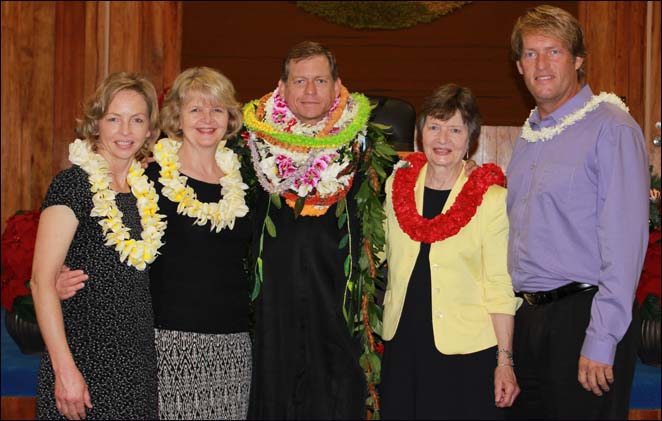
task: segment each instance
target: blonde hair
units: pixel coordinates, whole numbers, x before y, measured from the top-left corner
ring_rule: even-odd
[[[585,75],[584,65],[587,52],[584,44],[582,28],[577,19],[565,10],[555,7],[547,5],[542,5],[527,10],[524,15],[520,16],[516,22],[511,35],[511,43],[512,57],[515,62],[521,60],[523,45],[523,36],[527,34],[541,34],[561,40],[574,57],[580,57],[584,59],[584,63],[577,71],[577,77],[578,81],[583,82]]]
[[[87,140],[92,146],[93,150],[97,151],[99,143],[99,127],[98,123],[106,113],[110,104],[118,92],[125,90],[132,90],[141,95],[145,101],[147,106],[150,135],[136,154],[136,159],[140,160],[149,155],[150,146],[160,135],[158,103],[156,91],[152,83],[143,76],[135,73],[117,72],[107,76],[98,87],[93,95],[85,104],[83,110],[83,118],[78,120],[75,132],[78,137]]]
[[[161,112],[161,128],[169,138],[181,141],[183,133],[180,122],[181,106],[189,92],[196,91],[208,95],[221,105],[226,108],[229,114],[228,126],[223,139],[227,139],[235,135],[240,129],[243,123],[241,109],[241,104],[237,101],[234,87],[231,81],[221,73],[208,67],[194,67],[184,71],[176,78],[172,87],[166,95]]]

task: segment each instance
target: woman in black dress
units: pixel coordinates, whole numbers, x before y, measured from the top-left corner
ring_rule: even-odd
[[[145,153],[149,145],[158,135],[158,105],[155,90],[149,81],[135,74],[115,73],[105,79],[87,105],[77,131],[82,139],[70,144],[70,161],[75,165],[59,173],[50,186],[42,208],[35,249],[31,287],[38,321],[48,352],[43,355],[38,375],[37,418],[42,419],[154,419],[157,415],[156,357],[154,343],[153,319],[147,266],[156,256],[165,227],[157,208],[155,191],[135,158]],[[55,280],[64,262],[70,267],[82,268],[89,276],[86,288],[61,304],[55,290]]]

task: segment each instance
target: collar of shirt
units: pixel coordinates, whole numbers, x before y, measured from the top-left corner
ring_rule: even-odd
[[[538,130],[542,128],[550,127],[555,125],[559,122],[566,116],[584,106],[589,101],[593,94],[588,84],[586,84],[578,93],[560,107],[543,119],[541,120],[538,109],[532,114],[529,121],[533,130]]]

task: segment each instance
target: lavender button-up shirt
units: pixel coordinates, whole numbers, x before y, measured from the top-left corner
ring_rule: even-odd
[[[650,184],[647,153],[641,129],[629,114],[609,102],[603,104],[550,140],[530,143],[520,137],[517,142],[507,171],[508,179],[507,207],[510,222],[508,264],[514,287],[518,291],[536,292],[554,289],[574,281],[599,285],[599,290],[592,301],[591,318],[581,352],[586,358],[612,365],[616,347],[630,324],[632,306],[648,242],[648,200]],[[580,92],[554,112],[541,120],[537,111],[530,117],[531,127],[535,130],[556,125],[565,116],[584,106],[593,94],[587,84]]]

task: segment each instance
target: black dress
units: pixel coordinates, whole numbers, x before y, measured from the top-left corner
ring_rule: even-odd
[[[75,296],[62,302],[62,307],[66,336],[75,362],[87,384],[93,408],[87,410],[87,419],[157,419],[157,377],[152,308],[147,270],[141,271],[120,262],[119,255],[112,247],[104,245],[104,239],[98,217],[89,217],[93,204],[87,173],[76,165],[57,174],[50,186],[41,209],[56,205],[63,205],[72,209],[79,223],[64,263],[72,268],[81,269],[90,276],[85,287],[77,292]],[[44,353],[39,367],[37,393],[37,419],[64,419],[55,407],[53,371],[48,353]],[[116,196],[117,207],[124,213],[122,220],[130,230],[131,237],[139,240],[142,230],[135,197],[130,193],[121,193]]]
[[[277,231],[276,239],[264,234],[263,260],[264,280],[257,303],[253,377],[249,415],[250,419],[364,419],[366,390],[364,374],[358,363],[360,352],[359,341],[350,335],[342,313],[343,294],[346,282],[343,266],[348,249],[339,250],[338,245],[346,229],[338,229],[335,204],[323,216],[294,218],[293,210],[283,202],[281,210],[271,206],[270,214]],[[354,251],[358,250],[359,226],[354,200],[355,188],[360,184],[358,178],[347,195]],[[258,247],[261,224],[265,216],[268,197],[262,192],[257,205],[255,242]]]
[[[163,238],[164,244],[159,250],[162,254],[150,268],[151,290],[154,305],[159,382],[159,414],[161,419],[246,419],[251,377],[251,340],[249,334],[249,280],[244,266],[251,237],[250,215],[235,219],[233,229],[227,227],[218,232],[210,230],[210,223],[200,226],[189,216],[177,213],[177,205],[162,194],[162,185],[158,182],[160,166],[151,162],[146,172],[159,194],[159,212],[167,217],[168,227]],[[209,203],[221,200],[220,184],[207,183],[189,177],[186,184],[195,191],[198,200]]]
[[[494,406],[494,372],[496,347],[469,354],[459,355],[445,355],[438,351],[435,344],[432,321],[431,277],[429,257],[430,244],[422,243],[409,283],[401,316],[395,336],[391,341],[386,341],[382,366],[382,380],[380,388],[382,401],[382,419],[388,420],[413,419],[503,419],[505,413]],[[451,190],[435,190],[425,187],[422,216],[430,219],[440,214]]]

